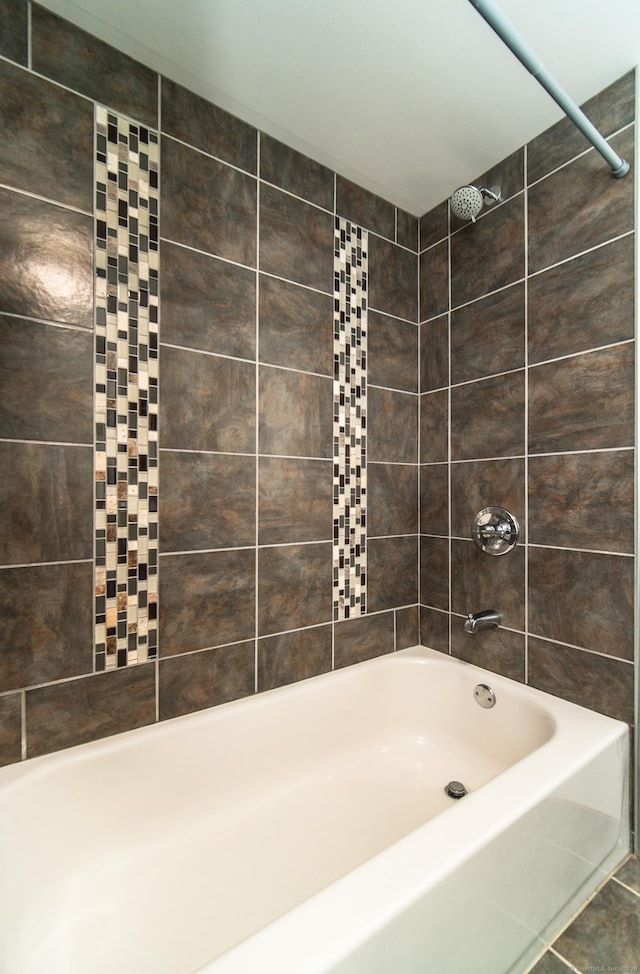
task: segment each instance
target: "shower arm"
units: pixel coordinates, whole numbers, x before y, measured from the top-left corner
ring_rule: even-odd
[[[617,178],[622,178],[630,171],[630,165],[615,152],[597,129],[563,88],[551,77],[538,57],[495,2],[491,0],[468,0],[507,46],[574,123],[611,167],[613,175]]]

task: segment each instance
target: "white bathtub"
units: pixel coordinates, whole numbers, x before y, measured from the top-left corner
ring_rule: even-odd
[[[442,974],[523,972],[576,908],[627,852],[627,726],[429,650],[414,648],[241,701],[0,770],[0,971],[4,974],[226,974]],[[482,681],[496,692],[496,707],[481,709],[472,690]],[[470,794],[456,802],[443,792],[449,779],[462,780]]]

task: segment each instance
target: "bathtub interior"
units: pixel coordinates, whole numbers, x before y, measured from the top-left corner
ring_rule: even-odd
[[[438,653],[409,651],[244,701],[33,761],[0,775],[0,830],[5,879],[0,884],[0,957],[12,974],[80,974],[113,971],[161,974],[189,974],[222,954],[233,966],[234,947],[331,889],[425,828],[428,821],[460,818],[462,807],[444,794],[444,786],[452,777],[463,781],[470,791],[461,824],[473,799],[552,741],[557,726],[548,709],[494,677],[499,703],[490,711],[477,706],[472,691],[483,671],[444,662]],[[510,862],[544,830],[537,819],[496,854]],[[381,924],[381,931],[408,924],[414,908]],[[620,826],[613,809],[598,809],[596,817],[614,830]],[[553,801],[569,808],[577,804],[573,791],[569,800],[558,794]],[[470,875],[467,896],[479,885]],[[447,903],[446,890],[433,902]],[[19,855],[15,836],[24,836]]]

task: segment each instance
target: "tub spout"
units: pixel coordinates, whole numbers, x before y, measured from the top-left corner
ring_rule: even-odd
[[[501,617],[500,613],[493,609],[489,609],[474,613],[470,613],[464,624],[465,631],[472,634],[480,630],[494,627],[498,627],[501,623]]]

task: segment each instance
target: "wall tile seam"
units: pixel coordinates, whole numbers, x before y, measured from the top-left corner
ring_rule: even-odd
[[[542,544],[528,541],[523,543],[521,547],[545,550],[570,552],[626,558],[633,560],[635,552],[631,551],[626,552],[607,549],[603,549],[580,547],[558,545]]]
[[[368,313],[374,313],[399,322],[419,328],[420,326],[420,322],[405,318],[388,311],[369,305],[367,309]]]
[[[482,457],[467,459],[462,459],[452,460],[452,464],[458,464],[482,462],[493,462],[508,459],[525,459],[525,455],[531,458],[558,456],[569,456],[587,454],[630,452],[636,448],[633,446],[611,447],[602,447],[590,449],[553,451],[541,453],[530,453],[505,457]],[[421,464],[428,466],[444,465],[447,461],[428,461]]]
[[[417,531],[400,534],[391,534],[369,535],[368,538],[369,541],[374,540],[407,539],[419,539],[419,532]]]
[[[17,321],[25,321],[31,324],[44,325],[62,330],[75,332],[89,336],[93,336],[94,331],[93,327],[87,327],[70,323],[56,321],[51,319],[39,318],[29,315],[6,311],[2,311],[0,306],[0,317],[4,318],[13,319]]]
[[[418,461],[408,461],[386,460],[376,460],[368,459],[368,466],[376,465],[389,466],[398,466],[417,467],[420,465]]]
[[[527,184],[527,188],[531,188],[538,185],[546,179],[553,175],[580,159],[592,153],[598,153],[594,146],[588,146],[588,147],[535,180]],[[633,121],[624,125],[606,137],[605,141],[609,143],[618,136],[634,128],[635,122]],[[602,158],[603,173],[607,174],[607,162]]]
[[[8,184],[0,183],[0,190],[4,190],[18,195],[54,206],[67,212],[72,212],[87,217],[93,218],[94,215],[93,210],[87,210],[64,203],[58,201],[52,198],[43,196],[21,188]]]
[[[25,445],[31,445],[54,446],[79,448],[88,449],[93,449],[94,443],[85,441],[63,441],[36,439],[0,437],[0,443],[11,443]]]
[[[518,541],[517,548],[525,550],[530,548],[577,553],[612,556],[634,559],[634,551],[627,552],[604,549],[534,543],[526,540]],[[445,539],[448,537],[453,541],[465,542],[469,544],[474,543],[472,538],[453,534],[447,535],[423,534],[422,537],[427,537]],[[527,492],[525,489],[525,497]]]
[[[629,230],[598,243],[582,251],[580,251],[554,263],[527,274],[527,279],[532,280],[543,274],[560,267],[573,261],[611,245],[628,237],[633,237],[635,231],[633,228]]]
[[[293,455],[275,454],[258,452],[256,453],[204,450],[198,450],[175,448],[161,448],[160,453],[197,455],[231,457],[242,457],[246,458],[294,460],[315,461],[322,463],[328,463],[333,461],[334,457]],[[375,461],[378,462],[387,462],[385,461]]]
[[[470,300],[457,305],[451,303],[450,314],[470,306],[486,298],[494,296],[515,286],[524,283],[526,279],[524,275],[507,283],[507,284],[493,290],[485,292]],[[441,312],[433,318],[443,317],[446,312]],[[424,320],[423,324],[434,319],[432,318]],[[526,248],[525,246],[523,253]]]
[[[147,666],[155,670],[155,659],[148,659],[132,665],[116,668],[101,670],[91,670],[60,679],[31,684],[9,692],[24,692],[27,696],[33,691],[49,687],[74,683],[98,677],[98,678],[124,672],[133,672],[139,670],[140,667]]]
[[[420,257],[429,250],[433,249],[444,242],[448,240],[449,236],[449,232],[442,237],[433,243],[422,249],[418,252],[418,256]]]
[[[341,217],[356,226],[360,226],[364,229],[366,229],[370,237],[375,237],[389,243],[417,259],[419,255],[416,251],[402,244],[398,243],[392,239],[374,231],[367,227],[349,219],[349,218],[339,213],[335,214]]]
[[[185,141],[155,126],[144,126],[156,130],[159,137],[169,140],[174,143],[181,145],[226,167],[242,174],[257,182],[259,178],[257,174],[234,164],[206,150]],[[162,150],[160,145],[160,164],[162,161]],[[127,116],[118,111],[118,115],[126,118]],[[135,124],[142,124],[139,119],[134,121]],[[106,106],[111,111],[115,111],[107,106]]]
[[[56,561],[48,561],[10,564],[0,564],[0,571],[16,569],[52,567],[67,565],[93,564],[93,557],[88,558]]]
[[[242,638],[226,643],[218,643],[174,653],[160,654],[157,658],[157,662],[161,664],[163,661],[172,660],[179,658],[198,655],[218,650],[222,650],[237,646],[243,645],[254,641],[255,637],[253,633],[244,638]],[[322,626],[306,627],[309,628],[319,628]]]
[[[420,395],[419,391],[414,391],[391,386],[387,386],[371,382],[367,383],[367,390],[373,389],[395,393],[412,397],[417,399]]]
[[[160,234],[159,239],[160,244],[169,244],[189,252],[210,258],[251,272],[257,274],[257,266],[243,263],[213,252],[205,250]],[[275,275],[268,274],[267,272],[261,271],[262,273],[280,280],[286,281],[288,279],[283,278],[279,278]],[[316,291],[317,289],[301,284],[299,286],[311,290]],[[321,291],[319,293],[328,294],[331,292],[325,292]],[[162,258],[162,250],[160,249],[161,260]]]
[[[593,347],[559,356],[531,363],[528,366],[528,371],[547,365],[586,355],[590,355],[595,354],[604,350],[612,349],[628,345],[635,345],[635,337],[620,340],[620,341]]]
[[[546,636],[528,628],[526,632],[528,636],[549,644],[578,651],[601,659],[612,660],[622,663],[634,668],[634,662],[633,658],[626,658],[604,653],[587,647],[569,643]]]
[[[213,358],[241,362],[251,366],[257,365],[265,368],[280,369],[278,370],[313,376],[324,379],[333,377],[328,373],[323,373],[305,369],[282,365],[278,363],[273,363],[263,360],[259,357],[250,359],[242,356],[223,353],[164,341],[159,341],[159,347],[173,349],[189,353],[208,356]]]

